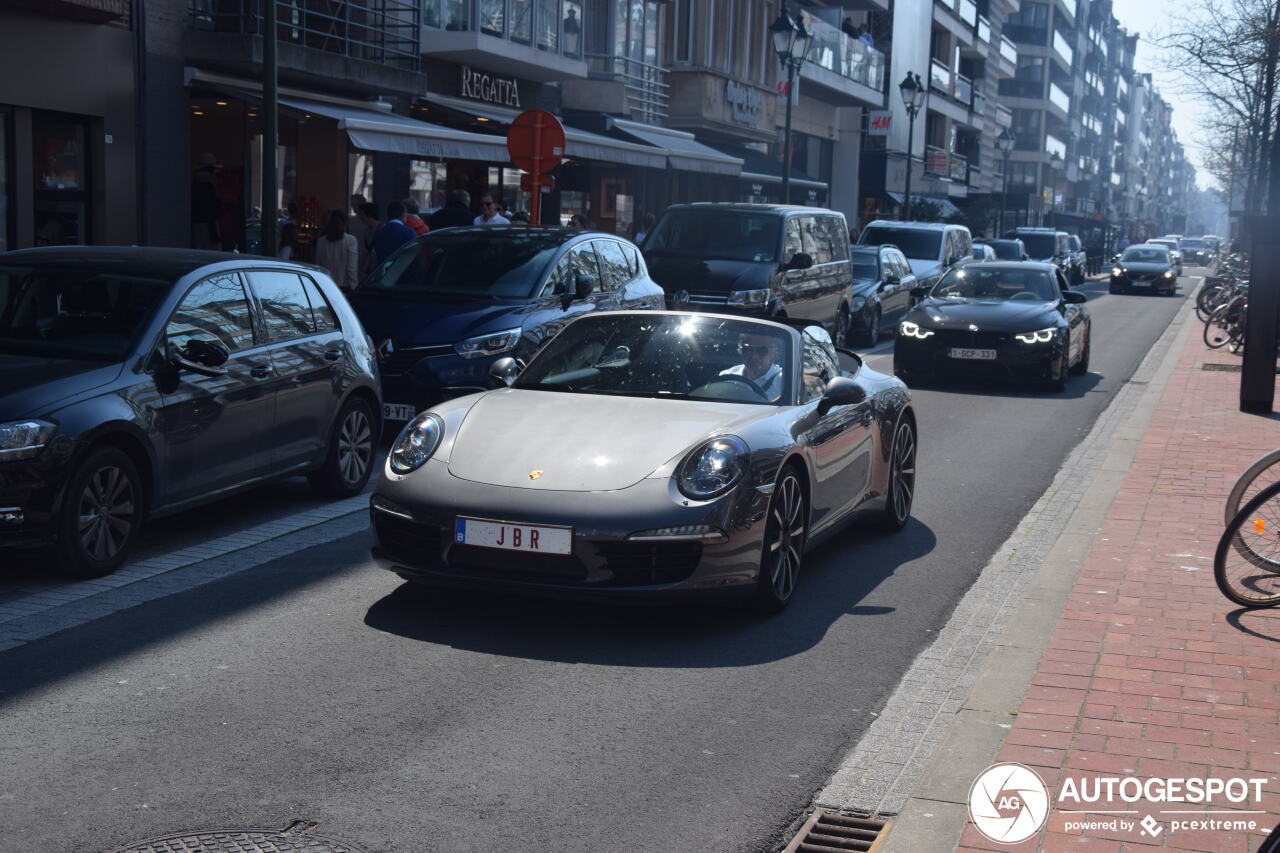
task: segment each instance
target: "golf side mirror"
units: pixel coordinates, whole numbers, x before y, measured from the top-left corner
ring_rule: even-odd
[[[175,367],[208,377],[225,376],[228,371],[224,366],[230,355],[228,349],[219,342],[200,339],[192,339],[179,347],[171,348],[169,360]]]

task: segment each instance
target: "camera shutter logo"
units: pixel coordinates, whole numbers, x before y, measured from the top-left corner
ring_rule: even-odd
[[[971,819],[976,828],[991,841],[1007,844],[1019,843],[1034,836],[1044,825],[1048,815],[1050,800],[1047,787],[1039,775],[1028,767],[1014,763],[1003,763],[991,766],[976,778],[970,791],[969,810]]]

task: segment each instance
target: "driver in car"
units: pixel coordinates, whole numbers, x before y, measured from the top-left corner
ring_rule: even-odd
[[[783,385],[783,375],[781,366],[777,362],[779,347],[778,340],[771,335],[757,334],[743,334],[740,338],[738,349],[743,359],[743,363],[721,371],[720,375],[740,375],[752,381],[764,392],[766,399],[772,402],[780,398]]]

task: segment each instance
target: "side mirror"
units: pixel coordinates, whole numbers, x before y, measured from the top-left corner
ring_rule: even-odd
[[[841,376],[831,379],[826,386],[823,394],[819,401],[817,409],[819,415],[825,415],[835,406],[852,405],[864,402],[866,398],[865,389],[853,379]]]
[[[921,285],[916,285],[911,288],[910,292],[912,297],[917,300],[924,299],[928,293],[928,288]]]
[[[900,284],[900,277],[896,274],[888,274],[884,276],[881,287],[894,286]]]
[[[223,366],[228,361],[230,354],[226,347],[218,342],[199,339],[192,339],[179,347],[170,349],[169,361],[175,367],[208,377],[224,376],[229,371]]]
[[[1068,290],[1063,292],[1063,299],[1064,303],[1073,304],[1083,304],[1087,302],[1087,297],[1085,293],[1074,290]]]
[[[507,386],[512,385],[520,373],[520,366],[516,359],[508,356],[496,360],[489,368],[490,377],[503,383]]]
[[[786,270],[804,270],[813,267],[813,259],[810,254],[803,252],[796,252],[786,265]]]
[[[588,273],[578,273],[574,280],[574,290],[572,294],[566,293],[561,296],[562,309],[567,310],[572,302],[587,299],[595,289],[596,278]]]

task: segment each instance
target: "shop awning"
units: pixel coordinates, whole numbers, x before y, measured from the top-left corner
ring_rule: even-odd
[[[290,97],[281,97],[278,103],[294,110],[335,120],[339,129],[345,130],[353,146],[363,150],[434,158],[480,160],[495,163],[507,163],[509,159],[504,138],[456,130],[394,114]]]
[[[743,164],[742,159],[722,152],[701,143],[690,133],[611,117],[609,126],[649,144],[666,150],[668,165],[675,169],[725,175],[739,175]]]
[[[667,166],[665,151],[654,150],[652,146],[609,137],[565,125],[566,141],[565,157],[591,160],[624,165],[661,169]],[[432,93],[425,96],[427,102],[464,114],[482,118],[500,125],[510,124],[520,113],[516,111]]]
[[[923,201],[938,205],[941,209],[941,215],[946,216],[952,216],[959,215],[960,211],[958,207],[948,199],[940,197],[919,195],[913,194],[912,198],[913,203]],[[902,193],[887,190],[886,194],[891,200],[900,205],[904,203],[904,197]]]
[[[742,158],[743,164],[740,178],[751,182],[781,184],[781,165],[764,153],[745,148],[735,155]],[[829,186],[824,182],[817,180],[800,170],[793,168],[790,178],[792,186],[808,189],[826,190]]]

